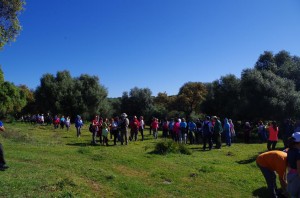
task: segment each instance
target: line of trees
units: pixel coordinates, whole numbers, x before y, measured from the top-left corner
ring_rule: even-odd
[[[149,119],[153,116],[161,118],[168,117],[183,116],[189,118],[195,118],[206,114],[232,118],[236,120],[270,119],[275,120],[280,120],[289,117],[296,117],[300,116],[300,58],[296,56],[292,56],[286,51],[281,51],[275,55],[271,52],[265,51],[258,59],[253,68],[243,70],[240,79],[231,74],[224,76],[210,83],[194,82],[187,82],[180,88],[178,94],[170,96],[162,92],[153,97],[150,88],[142,88],[134,87],[129,92],[125,91],[121,97],[117,98],[108,98],[108,92],[106,88],[101,85],[98,77],[83,74],[79,77],[72,77],[69,71],[59,71],[56,75],[48,74],[43,75],[40,81],[40,84],[36,90],[29,90],[25,85],[17,86],[11,83],[4,81],[4,76],[2,70],[0,70],[0,117],[19,112],[23,114],[48,113],[66,115],[74,117],[78,114],[82,115],[86,119],[91,119],[95,114],[99,114],[105,117],[117,116],[124,112],[130,115],[142,115]]]

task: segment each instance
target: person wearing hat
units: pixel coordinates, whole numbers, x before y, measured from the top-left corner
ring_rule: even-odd
[[[3,171],[9,167],[6,165],[6,163],[4,157],[4,153],[3,148],[1,142],[0,144],[0,170]],[[1,120],[0,122],[0,129],[1,133],[2,131],[6,131],[5,130],[4,126]]]
[[[273,198],[277,198],[280,193],[277,188],[276,181],[276,176],[275,172],[278,174],[280,183],[283,191],[285,193],[287,184],[286,179],[287,158],[287,153],[282,151],[275,150],[273,151],[269,151],[261,154],[257,157],[256,161],[257,165],[260,169],[266,181],[269,193],[269,196]]]
[[[287,179],[288,183],[287,190],[291,196],[291,197],[295,197],[299,198],[300,196],[300,132],[296,132],[291,135],[293,136],[289,138],[289,144],[288,146],[289,148],[287,153],[288,169]]]
[[[127,115],[126,113],[122,113],[121,116],[120,126],[121,134],[121,143],[123,146],[125,140],[125,142],[126,146],[128,143],[128,134],[129,118],[128,120]]]

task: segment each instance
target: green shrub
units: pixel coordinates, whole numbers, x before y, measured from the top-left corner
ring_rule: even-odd
[[[154,152],[155,153],[163,155],[165,155],[169,153],[178,153],[190,155],[191,153],[191,152],[185,145],[181,144],[179,144],[171,140],[166,141],[158,142],[155,147]]]

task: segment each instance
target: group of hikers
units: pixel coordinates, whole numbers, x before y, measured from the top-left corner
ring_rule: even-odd
[[[221,134],[223,130],[226,135],[226,144],[231,147],[231,137],[235,135],[234,126],[231,120],[225,119],[225,122],[223,126],[218,118],[214,115],[211,119],[208,115],[205,121],[201,121],[198,118],[196,122],[191,120],[186,122],[185,118],[166,119],[159,121],[158,118],[153,118],[150,124],[149,122],[150,128],[149,133],[152,134],[154,139],[158,139],[158,131],[162,129],[162,137],[165,139],[169,138],[176,142],[183,144],[200,144],[202,137],[203,143],[203,150],[206,150],[208,143],[208,148],[210,151],[213,147],[213,141],[216,145],[215,148],[220,149],[221,147]],[[125,112],[120,117],[116,117],[111,119],[104,119],[97,115],[93,119],[89,127],[89,130],[92,134],[92,143],[97,144],[97,137],[99,137],[100,144],[108,145],[108,138],[109,134],[115,146],[119,140],[122,146],[123,144],[127,145],[129,141],[137,141],[140,132],[141,140],[142,142],[144,139],[145,122],[143,116],[138,117],[134,115],[130,120]]]
[[[275,150],[278,139],[279,128],[275,120],[265,125],[261,120],[256,127],[259,139],[261,143],[266,142],[268,151],[259,155],[256,160],[256,162],[266,180],[269,192],[271,197],[290,196],[300,198],[300,121],[294,122],[290,119],[287,119],[281,128],[285,147],[285,151]],[[153,118],[150,124],[150,135],[153,134],[154,139],[158,139],[158,130],[162,130],[162,137],[165,139],[170,138],[174,141],[179,143],[186,144],[190,141],[190,144],[199,144],[201,138],[203,143],[203,150],[212,149],[214,143],[216,149],[220,149],[222,145],[221,141],[222,133],[227,146],[231,146],[233,139],[236,135],[235,129],[232,120],[225,118],[223,124],[217,116],[206,116],[204,121],[197,119],[195,123],[193,120],[187,121],[183,118],[165,119],[160,121],[156,118]],[[144,139],[145,122],[143,116],[133,116],[130,121],[126,113],[122,113],[120,117],[116,117],[111,119],[104,119],[96,115],[89,125],[89,130],[92,135],[92,144],[97,144],[97,137],[99,137],[100,144],[104,145],[108,145],[109,134],[115,146],[119,141],[121,145],[128,144],[129,141],[137,141],[140,132],[142,142]],[[68,131],[71,125],[70,117],[62,117],[55,116],[52,120],[55,129],[59,128],[64,129],[65,126]],[[253,130],[249,122],[245,122],[243,135],[245,143],[249,143],[250,137]],[[74,123],[77,137],[80,137],[83,124],[81,116],[77,115]],[[8,168],[4,159],[3,149],[0,143],[0,170],[2,171]],[[282,192],[277,189],[275,171],[279,176]],[[36,117],[37,123],[44,124],[44,119],[42,114]],[[0,120],[0,132],[5,130],[3,123]]]

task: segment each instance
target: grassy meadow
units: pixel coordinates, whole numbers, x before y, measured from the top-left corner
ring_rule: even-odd
[[[84,126],[81,137],[77,139],[74,125],[69,131],[58,129],[54,130],[52,126],[43,126],[20,123],[11,124],[5,124],[6,130],[0,137],[0,141],[3,145],[7,163],[10,168],[5,171],[0,171],[0,197],[265,197],[267,194],[265,181],[260,171],[256,166],[255,159],[258,154],[266,150],[266,144],[247,144],[237,143],[229,147],[223,145],[222,150],[202,151],[202,145],[186,145],[192,151],[192,155],[176,154],[160,155],[152,153],[156,144],[163,139],[154,140],[147,129],[145,141],[130,142],[127,146],[121,146],[119,142],[117,146],[90,146],[91,137],[88,126]],[[281,143],[276,147],[283,147]],[[113,145],[111,139],[109,144]]]

